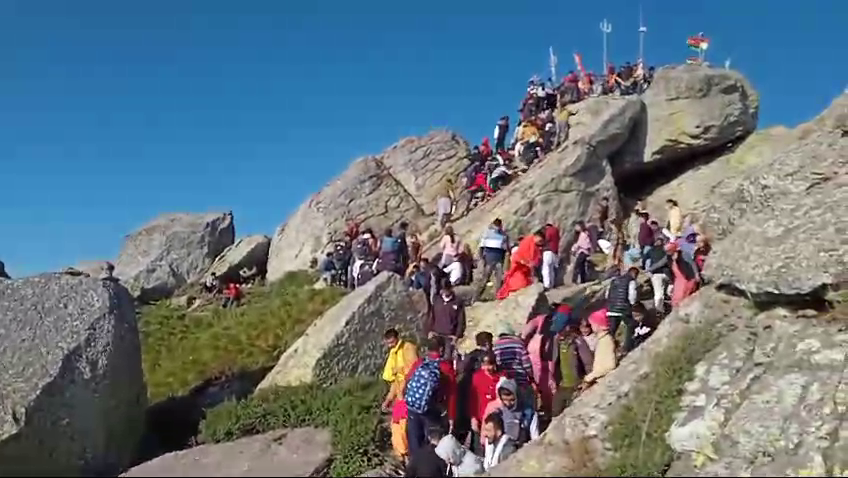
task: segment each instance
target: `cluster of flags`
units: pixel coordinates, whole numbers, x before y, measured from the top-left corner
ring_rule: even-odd
[[[705,54],[709,46],[709,39],[702,33],[697,34],[699,35],[690,36],[687,41],[687,46],[693,51],[697,52],[697,56],[694,56],[687,58],[687,64],[702,64],[704,61]]]

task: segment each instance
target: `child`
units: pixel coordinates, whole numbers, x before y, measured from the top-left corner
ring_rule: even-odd
[[[634,331],[634,348],[638,346],[650,337],[654,329],[645,322],[645,315],[646,311],[642,308],[634,307],[633,312],[633,317],[637,325]]]
[[[492,351],[487,351],[482,358],[480,369],[473,372],[473,376],[469,395],[468,412],[471,418],[471,422],[472,438],[470,442],[476,453],[480,451],[477,446],[480,442],[480,434],[483,421],[486,415],[485,412],[490,403],[497,400],[497,385],[504,376],[502,372],[498,371],[496,357]]]

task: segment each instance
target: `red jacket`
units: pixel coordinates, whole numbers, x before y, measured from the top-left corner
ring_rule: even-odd
[[[491,376],[482,369],[474,372],[472,379],[472,384],[469,399],[469,408],[470,416],[477,419],[481,425],[484,419],[484,413],[488,404],[492,401],[498,399],[497,395],[496,386],[500,378],[505,375],[501,372],[496,372]]]
[[[550,226],[545,228],[544,232],[545,238],[545,246],[546,250],[549,250],[559,255],[560,233],[556,226]]]
[[[457,383],[455,370],[452,364],[446,360],[440,360],[439,365],[441,372],[441,380],[437,391],[435,392],[438,394],[436,399],[439,405],[446,409],[449,420],[454,420],[456,416]],[[423,362],[423,358],[417,360],[410,369],[406,379],[407,384],[416,370]],[[439,354],[431,352],[427,352],[427,357],[431,359],[439,359]]]

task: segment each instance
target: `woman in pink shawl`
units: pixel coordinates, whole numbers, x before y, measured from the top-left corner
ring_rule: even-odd
[[[542,403],[542,409],[550,416],[553,397],[557,389],[555,377],[556,364],[559,347],[558,337],[550,331],[551,321],[547,315],[537,315],[526,323],[521,333],[521,337],[527,344],[527,350],[530,357],[534,374],[534,380],[538,387]]]
[[[682,256],[679,246],[676,242],[671,242],[666,247],[666,252],[670,255],[672,271],[674,277],[671,301],[672,307],[676,307],[685,299],[691,295],[697,290],[699,283],[696,268]]]

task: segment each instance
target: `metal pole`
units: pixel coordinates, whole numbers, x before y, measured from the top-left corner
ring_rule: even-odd
[[[645,33],[647,32],[647,28],[644,26],[643,21],[642,8],[640,3],[639,12],[639,22],[640,26],[638,32],[639,30],[639,61],[644,65],[644,43]]]
[[[612,25],[605,19],[600,23],[600,28],[603,33],[603,66],[602,71],[605,76],[608,67],[607,48],[607,36],[612,30]]]
[[[549,46],[549,58],[551,74],[551,79],[554,84],[556,84],[556,71],[557,59],[554,53],[552,46]]]

